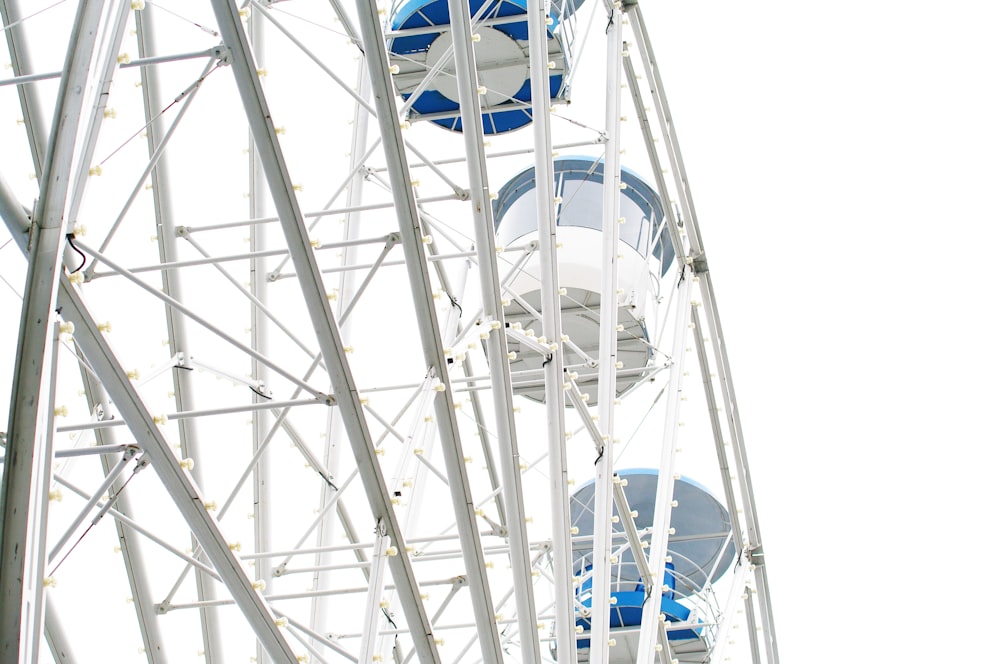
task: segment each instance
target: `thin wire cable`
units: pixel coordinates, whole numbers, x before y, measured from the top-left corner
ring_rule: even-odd
[[[127,486],[138,474],[138,467],[133,472],[120,488],[108,501],[101,506],[101,511],[96,519],[92,520],[90,524],[55,566],[51,570],[47,576],[52,577],[59,568],[93,528],[98,523],[99,523],[108,512],[108,509],[123,492]]]
[[[151,2],[148,2],[149,5],[154,6],[161,10],[195,26],[204,32],[218,38],[220,33],[204,26],[175,12],[174,12],[159,4]]]
[[[281,13],[313,26],[327,31],[337,35],[342,36],[350,40],[354,43],[360,45],[357,39],[352,38],[349,34],[342,32],[319,23],[298,15],[292,13],[284,9],[272,5],[269,9],[274,12]]]
[[[3,31],[7,31],[18,25],[47,11],[67,1],[65,0],[58,0],[58,1],[34,13],[19,19],[6,26],[3,27]]]
[[[98,164],[98,166],[102,166],[133,140],[147,130],[151,125],[171,108],[200,87],[207,77],[219,69],[223,65],[218,61],[215,66],[211,69],[178,95],[174,100],[152,118],[133,134],[129,137]]]
[[[8,286],[18,299],[23,301],[23,297],[22,293],[17,290],[1,273],[0,275],[0,279]]]

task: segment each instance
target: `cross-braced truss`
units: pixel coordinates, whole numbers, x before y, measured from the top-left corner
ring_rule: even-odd
[[[0,273],[9,329],[20,310],[19,342],[1,378],[11,382],[10,420],[2,439],[3,483],[0,552],[0,659],[7,661],[248,661],[542,662],[779,662],[761,538],[729,364],[708,262],[647,22],[637,1],[544,3],[442,2],[419,9],[427,25],[393,22],[400,6],[264,1],[30,3],[0,0],[10,68],[0,82]],[[559,155],[579,155],[604,173],[594,253],[571,259],[600,266],[600,285],[589,295],[566,285],[569,251],[556,231],[563,201]],[[665,239],[659,254],[647,248],[640,292],[652,303],[631,323],[620,233],[622,165],[642,174],[663,206],[650,237]],[[670,518],[681,473],[708,485],[729,520],[726,532],[699,535],[728,549],[699,580],[680,573],[682,528]],[[525,168],[534,168],[536,233],[503,245],[495,234],[494,192]],[[645,600],[631,623],[617,604],[625,559],[646,594],[683,607],[683,617]],[[622,469],[648,467],[660,477],[650,514],[636,509]],[[400,46],[447,34],[444,52]],[[637,368],[622,367],[618,347],[650,359]],[[454,108],[435,111],[419,100],[453,95]],[[573,520],[580,510],[593,517],[592,533],[582,537]],[[481,51],[507,39],[504,58],[486,59]],[[581,508],[576,488],[591,481],[591,502]],[[668,267],[657,262],[670,248],[678,258]]]

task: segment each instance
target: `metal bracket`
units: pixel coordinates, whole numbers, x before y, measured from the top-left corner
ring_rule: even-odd
[[[231,54],[228,48],[224,45],[220,44],[213,49],[212,55],[219,64],[219,66],[228,66],[231,64],[232,60]]]

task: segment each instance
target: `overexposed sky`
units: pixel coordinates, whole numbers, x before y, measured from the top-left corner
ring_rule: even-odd
[[[996,256],[1000,203],[996,194],[1000,170],[1000,44],[996,37],[1000,8],[992,2],[926,2],[756,3],[668,3],[660,50],[668,68],[667,85],[716,283],[746,435],[770,573],[781,652],[787,662],[990,660],[997,647],[989,626],[999,614],[993,600],[1000,588],[989,564],[1000,438],[995,427],[997,354]]]

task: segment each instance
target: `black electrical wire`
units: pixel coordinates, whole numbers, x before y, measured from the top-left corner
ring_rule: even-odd
[[[267,395],[262,392],[258,389],[252,386],[249,386],[249,389],[256,394],[261,397],[268,400],[272,400],[274,398],[272,397]]]
[[[71,275],[81,270],[86,264],[87,260],[87,256],[77,247],[73,241],[76,235],[72,233],[66,233],[66,239],[68,244],[80,257],[82,262],[80,266],[70,272]]]

